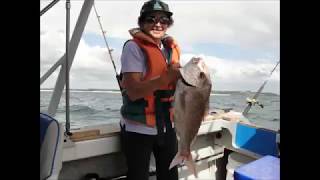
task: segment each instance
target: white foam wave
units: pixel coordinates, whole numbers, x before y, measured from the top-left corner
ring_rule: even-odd
[[[210,96],[230,96],[230,94],[221,94],[211,93]]]

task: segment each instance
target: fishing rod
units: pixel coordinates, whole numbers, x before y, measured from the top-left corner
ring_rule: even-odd
[[[111,62],[112,62],[113,66],[116,76],[116,77],[120,91],[122,92],[122,87],[120,86],[120,82],[121,78],[119,74],[117,72],[115,64],[111,53],[113,50],[114,49],[110,49],[106,38],[106,32],[103,28],[102,24],[100,20],[100,15],[98,15],[98,13],[96,9],[95,4],[93,4],[95,13],[99,23],[105,43],[108,50],[108,54],[109,54]]]
[[[247,98],[247,102],[248,104],[244,110],[242,114],[245,116],[247,115],[252,106],[256,104],[260,106],[262,109],[263,107],[263,105],[258,102],[257,99],[258,97],[261,93],[264,87],[270,78],[272,74],[275,70],[278,65],[279,65],[280,61],[278,61],[274,68],[272,70],[269,76],[264,82],[253,97],[250,99],[251,98]]]

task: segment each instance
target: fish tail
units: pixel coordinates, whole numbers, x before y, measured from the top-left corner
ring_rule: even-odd
[[[174,167],[179,164],[183,163],[183,161],[188,168],[191,173],[194,174],[195,177],[198,178],[198,175],[196,170],[194,161],[193,161],[191,153],[186,157],[181,155],[181,154],[182,153],[178,152],[170,164],[169,170],[170,169]]]
[[[185,157],[181,155],[180,151],[178,151],[174,158],[171,162],[169,168],[169,170],[177,165],[182,163],[186,158]]]
[[[191,170],[192,175],[193,173],[195,177],[198,178],[198,176],[195,166],[195,164],[192,158],[192,157],[191,153],[186,160],[185,163],[189,170],[190,172]]]

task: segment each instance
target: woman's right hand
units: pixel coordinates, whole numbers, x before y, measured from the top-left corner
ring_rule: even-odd
[[[176,84],[177,81],[181,76],[179,69],[181,67],[180,64],[175,64],[171,65],[168,65],[167,71],[164,72],[161,77],[162,78],[162,82],[166,84],[163,85]]]

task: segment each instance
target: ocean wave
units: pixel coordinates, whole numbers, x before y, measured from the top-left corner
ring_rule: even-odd
[[[88,113],[92,114],[97,112],[97,110],[88,106],[84,105],[71,105],[70,108],[70,112],[85,114],[89,114]],[[60,113],[64,113],[65,111],[65,105],[64,107],[58,108],[57,112]]]
[[[88,106],[82,105],[73,105],[71,106],[70,107],[70,111],[75,112],[88,113],[92,113],[96,112],[96,109],[92,108]]]
[[[214,93],[210,93],[210,96],[230,96],[232,94],[220,94],[220,93],[218,94]]]
[[[70,92],[79,92],[94,93],[109,93],[116,94],[120,94],[121,92],[117,90],[70,90]],[[53,92],[53,89],[41,89],[40,92]]]
[[[73,93],[75,90],[71,90],[70,118],[71,122],[77,122],[76,124],[72,124],[72,127],[84,126],[88,123],[108,123],[112,121],[118,121],[120,118],[120,108],[122,104],[122,99],[120,91],[110,89],[108,90],[102,90],[94,89],[85,91],[78,90],[79,93]],[[280,118],[280,108],[279,104],[280,100],[280,96],[272,96],[272,97],[261,94],[259,97],[260,102],[266,105],[263,109],[257,106],[253,107],[249,112],[248,119],[253,121],[260,125],[272,126],[276,128],[279,126]],[[246,94],[237,92],[219,91],[212,91],[210,99],[210,108],[217,108],[222,109],[231,108],[235,111],[242,112],[247,105],[245,100],[249,96]],[[41,97],[40,108],[41,112],[46,112],[50,103],[52,93],[48,90],[41,90]],[[60,101],[56,115],[56,118],[65,121],[65,99],[63,96]]]
[[[120,94],[120,91],[111,91],[99,90],[85,91],[78,90],[74,90],[70,92],[85,92],[89,93],[87,92],[92,93],[105,93],[116,94]]]
[[[120,112],[120,109],[113,109],[109,110],[112,112]]]

